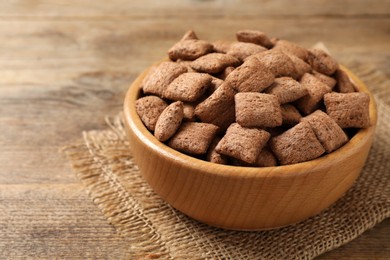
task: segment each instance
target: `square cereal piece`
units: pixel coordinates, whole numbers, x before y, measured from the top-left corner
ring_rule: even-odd
[[[332,89],[333,89],[336,84],[336,79],[334,79],[334,78],[318,72],[317,71],[313,71],[313,75],[319,80],[323,83],[327,85]]]
[[[195,70],[199,72],[203,72],[211,74],[216,74],[223,71],[226,67],[232,66],[235,67],[241,64],[241,63],[238,59],[233,56],[227,54],[219,53],[211,53],[200,57],[191,63],[191,67]]]
[[[225,131],[230,125],[232,123],[235,121],[235,111],[234,106],[233,106],[224,111],[223,114],[221,116],[217,116],[213,121],[212,123],[215,125],[216,125],[222,130],[220,131]]]
[[[204,154],[207,152],[208,148],[215,136],[218,130],[218,127],[212,124],[195,122],[184,122],[180,127],[174,136],[169,140],[168,145],[172,148],[179,151],[190,154]]]
[[[212,43],[213,47],[213,50],[218,53],[225,53],[225,54],[229,51],[230,47],[233,42],[229,41],[222,40],[218,40]]]
[[[348,93],[355,92],[355,88],[349,77],[343,70],[339,69],[337,69],[335,75],[337,82],[336,91],[342,93]]]
[[[274,47],[276,44],[280,39],[276,37],[272,37],[271,36],[270,41]]]
[[[274,80],[274,76],[268,68],[256,59],[249,59],[242,64],[229,74],[225,80],[226,83],[230,85],[238,92],[260,92],[272,84]]]
[[[263,147],[265,146],[267,142],[270,137],[270,134],[264,130],[259,129],[255,128],[249,128],[241,127],[238,123],[233,123],[227,130],[224,136],[218,144],[216,148],[217,152],[243,161],[249,163],[255,163],[256,160]]]
[[[253,43],[264,47],[269,49],[270,48],[274,45],[272,43],[270,40],[267,35],[263,32],[255,30],[241,30],[236,33],[236,37],[238,41],[243,42]]]
[[[164,110],[160,115],[156,123],[155,128],[154,135],[159,141],[164,142],[174,135],[177,130],[182,122],[184,115],[183,108],[183,104],[180,100],[172,103],[167,107]]]
[[[227,128],[235,119],[234,96],[236,92],[231,86],[224,82],[221,86],[216,89],[209,97],[202,102],[197,105],[195,109],[195,114],[202,122],[211,123],[218,126],[223,130]]]
[[[141,86],[143,89],[144,84],[148,82],[150,77],[153,75],[157,68],[159,64],[153,64],[149,69],[147,72],[146,76],[143,78]]]
[[[267,146],[261,150],[261,151],[256,160],[255,165],[261,167],[269,167],[276,166],[277,164],[277,160],[275,156]]]
[[[142,87],[145,94],[154,94],[158,96],[162,97],[163,93],[165,89],[175,78],[184,73],[188,71],[186,67],[174,62],[162,62],[155,68],[151,74],[146,77]]]
[[[154,131],[157,120],[160,115],[168,105],[165,101],[160,98],[156,96],[144,96],[135,101],[136,111],[144,125],[151,131]]]
[[[175,61],[179,59],[184,60],[194,60],[204,55],[213,51],[213,45],[207,42],[202,40],[192,39],[185,39],[187,40],[182,40],[173,45],[169,50],[168,53],[169,58],[173,61]]]
[[[186,67],[188,73],[189,72],[196,72],[191,66],[191,65],[193,61],[183,60],[177,60],[176,63],[177,63],[185,67]]]
[[[163,92],[163,96],[168,99],[178,101],[178,100],[183,101],[192,102],[196,101],[204,94],[211,83],[212,79],[210,75],[204,73],[188,72],[182,74],[172,81]]]
[[[235,57],[241,61],[243,61],[248,57],[252,55],[266,51],[267,49],[259,45],[251,43],[241,42],[235,42],[231,44],[229,49],[227,53],[228,54]]]
[[[274,95],[255,92],[243,92],[235,94],[235,108],[236,122],[245,127],[274,127],[282,125],[282,117],[280,105],[276,96]]]
[[[197,40],[199,39],[196,34],[193,30],[189,30],[182,36],[181,40],[183,41],[184,40]]]
[[[320,110],[317,110],[311,114],[301,119],[301,121],[308,122],[312,128],[318,139],[322,145],[325,149],[327,153],[329,153],[337,149],[343,145],[348,141],[348,137],[336,122],[330,117],[325,113]]]
[[[294,101],[308,94],[308,91],[305,86],[302,85],[291,77],[279,77],[281,78],[276,78],[274,82],[270,87],[265,90],[265,93],[272,94],[276,96],[281,104],[289,103]]]
[[[231,67],[226,67],[223,72],[222,72],[217,75],[220,79],[225,80],[229,74],[235,70],[235,67],[229,66]]]
[[[317,158],[322,155],[325,151],[323,147],[317,138],[309,123],[305,122],[301,122],[285,132],[278,136],[271,138],[270,143],[270,147],[273,152],[276,156],[282,165],[293,164],[308,161]]]
[[[224,81],[222,79],[212,76],[212,80],[210,85],[206,94],[210,95],[220,86],[221,86]]]
[[[295,106],[291,104],[283,104],[285,105],[281,105],[281,108],[283,125],[292,126],[290,125],[295,125],[299,123],[302,117],[301,115]]]
[[[259,60],[259,61],[273,73],[275,77],[281,77],[286,76],[293,77],[298,74],[297,73],[295,69],[295,65],[291,59],[288,55],[282,52],[277,50],[272,49],[267,51],[259,53],[249,58],[255,58]]]
[[[306,73],[310,73],[312,70],[311,66],[303,60],[294,55],[290,53],[284,53],[289,56],[293,63],[295,68],[295,74],[291,74],[294,79],[298,80]]]
[[[366,128],[370,126],[369,105],[370,100],[370,96],[366,93],[362,92],[346,93],[337,93],[333,92],[325,95],[324,100],[327,114],[342,128]]]
[[[228,164],[228,159],[225,155],[218,153],[215,149],[221,138],[217,136],[217,138],[216,136],[210,145],[206,156],[206,160],[215,163],[220,164],[224,164],[224,165]]]
[[[184,103],[183,108],[183,120],[186,121],[191,121],[189,122],[195,121],[195,105],[194,105],[190,103]]]
[[[300,111],[306,115],[309,114],[317,109],[321,103],[323,96],[327,93],[331,92],[331,88],[327,85],[323,83],[314,76],[310,74],[306,73],[302,77],[300,81],[301,85],[305,87],[308,91],[308,94],[297,101],[296,104]]]
[[[311,65],[313,69],[321,73],[329,76],[333,74],[338,68],[338,64],[336,60],[327,53],[324,51],[320,49],[310,49],[309,52],[308,61],[310,65]]]
[[[299,58],[305,61],[307,61],[308,55],[309,55],[309,51],[306,49],[292,42],[284,40],[278,40],[275,44],[274,48],[273,49],[281,51],[285,53],[289,53],[294,55]]]

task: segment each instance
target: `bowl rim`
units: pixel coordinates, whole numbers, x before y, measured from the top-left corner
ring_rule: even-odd
[[[376,104],[373,95],[362,81],[348,69],[344,66],[340,64],[340,68],[347,73],[360,92],[368,93],[370,97],[369,111],[370,121],[370,127],[361,129],[344,145],[338,149],[330,153],[309,161],[288,165],[284,165],[268,167],[235,166],[218,164],[202,160],[180,152],[157,140],[154,136],[145,126],[136,112],[135,103],[141,92],[142,81],[152,66],[143,71],[130,86],[126,94],[124,105],[124,120],[127,127],[132,130],[135,136],[143,143],[155,152],[168,159],[186,166],[195,170],[202,170],[205,174],[218,175],[222,175],[231,178],[240,178],[244,177],[249,178],[258,178],[270,176],[280,176],[281,178],[290,177],[298,177],[314,170],[319,171],[324,170],[329,167],[329,161],[340,162],[349,158],[365,144],[371,137],[375,131],[377,120],[377,115]],[[212,171],[207,170],[212,164]],[[163,61],[155,63],[156,66]]]

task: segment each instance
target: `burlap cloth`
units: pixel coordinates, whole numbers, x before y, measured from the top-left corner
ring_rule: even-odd
[[[116,118],[107,118],[108,130],[91,131],[83,132],[83,141],[65,148],[78,177],[85,186],[94,203],[98,206],[104,215],[128,243],[128,258],[197,259],[209,258],[216,259],[309,259],[340,246],[352,240],[390,215],[390,136],[390,83],[384,74],[369,66],[360,66],[350,61],[347,66],[363,80],[374,94],[378,109],[378,123],[375,140],[363,172],[352,188],[332,206],[320,214],[295,225],[269,231],[253,232],[232,231],[215,228],[198,222],[177,211],[164,202],[148,185],[143,179],[132,158],[132,153],[126,138],[123,123],[119,114]]]

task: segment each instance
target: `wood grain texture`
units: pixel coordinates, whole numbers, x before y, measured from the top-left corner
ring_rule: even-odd
[[[150,17],[152,13],[154,17],[160,17],[217,16],[227,16],[232,17],[243,16],[247,17],[260,16],[322,16],[352,16],[389,15],[390,5],[387,1],[375,0],[371,0],[368,9],[366,0],[327,1],[325,0],[316,0],[312,1],[298,0],[292,4],[283,0],[267,1],[263,1],[249,0],[245,1],[233,0],[190,0],[183,1],[179,0],[163,1],[143,0],[134,0],[130,1],[122,0],[116,0],[107,2],[103,1],[83,0],[77,2],[77,4],[65,1],[49,0],[37,0],[21,3],[16,0],[6,1],[0,13],[4,17],[26,17],[30,18],[43,17],[57,18],[68,17],[81,19],[90,18],[98,18],[139,17]]]
[[[3,259],[16,259],[27,258],[42,259],[65,258],[113,258],[120,259],[126,255],[125,244],[121,238],[117,236],[113,228],[107,222],[99,211],[92,203],[88,203],[88,198],[82,187],[78,184],[22,184],[6,185],[0,184],[0,233],[0,254]]]
[[[389,1],[382,0],[366,1],[315,1],[299,0],[292,5],[289,1],[230,1],[134,1],[115,0],[111,1],[94,1],[90,0],[74,1],[40,0],[26,1],[10,0],[0,2],[0,163],[1,209],[5,210],[0,215],[1,231],[0,254],[12,259],[27,256],[34,258],[82,258],[88,256],[92,258],[111,258],[120,257],[127,247],[120,242],[111,226],[103,219],[74,176],[66,159],[60,151],[62,146],[80,137],[81,131],[104,128],[104,115],[113,115],[121,110],[124,94],[130,82],[149,65],[164,56],[167,49],[189,28],[195,29],[202,38],[209,40],[224,38],[229,39],[238,28],[258,28],[277,36],[289,39],[308,47],[322,39],[341,63],[355,62],[372,64],[390,76],[390,32]],[[389,223],[388,219],[348,245],[324,255],[323,259],[351,258],[358,259],[389,258]],[[24,231],[27,227],[39,234],[41,229],[41,240],[32,239]],[[49,236],[58,229],[65,230],[60,234]],[[42,211],[47,211],[43,219],[39,215]],[[88,221],[77,221],[88,216]],[[100,235],[92,235],[92,230]]]

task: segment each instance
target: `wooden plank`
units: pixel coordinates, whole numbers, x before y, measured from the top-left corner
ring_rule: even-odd
[[[0,88],[0,130],[2,134],[0,138],[0,165],[0,183],[61,183],[76,182],[64,154],[60,152],[60,148],[81,138],[81,132],[87,130],[105,128],[104,117],[108,115],[115,115],[121,110],[125,90],[127,89],[129,79],[122,75],[115,77],[115,73],[107,74],[92,74],[78,74],[77,86],[60,85],[47,86],[43,83],[34,85],[5,87]]]
[[[52,18],[71,17],[75,19],[115,17],[165,17],[169,18],[174,17],[186,17],[190,16],[205,17],[247,17],[270,16],[357,16],[390,15],[390,3],[385,0],[370,0],[370,8],[367,8],[367,0],[362,0],[330,1],[322,0],[309,1],[303,0],[298,0],[293,2],[285,0],[263,1],[250,0],[244,2],[236,0],[190,0],[185,1],[177,0],[169,1],[135,0],[130,1],[122,0],[105,1],[83,0],[77,1],[77,3],[67,1],[49,0],[20,1],[16,0],[1,2],[0,9],[0,17],[7,18]]]
[[[29,147],[20,145],[15,147],[9,146],[2,146],[0,153],[0,184],[18,184],[61,183],[78,183],[78,182],[70,167],[69,163],[61,152],[60,152],[58,147],[47,147],[43,146],[38,149],[38,145],[31,146]]]
[[[65,258],[69,259],[93,258],[103,259],[122,259],[127,256],[130,245],[123,240],[108,223],[95,205],[91,202],[80,184],[50,184],[8,185],[0,184],[0,254],[3,258],[10,259],[28,258],[41,259]],[[388,244],[388,237],[390,226],[390,219],[385,221],[352,242],[338,249],[322,255],[319,259],[387,259],[390,255]]]
[[[124,240],[116,233],[113,227],[109,225],[95,205],[88,198],[80,184],[66,185],[47,185],[43,184],[31,185],[7,185],[1,184],[0,189],[0,254],[3,259],[17,259],[22,258],[45,259],[64,258],[75,259],[88,258],[123,259],[126,253]]]
[[[309,18],[305,19],[241,19],[239,23],[229,19],[202,19],[190,18],[184,21],[177,19],[168,19],[123,20],[119,22],[114,20],[62,21],[49,22],[45,21],[0,21],[0,69],[5,71],[7,77],[13,84],[18,83],[19,75],[26,77],[19,70],[34,69],[28,72],[33,78],[38,69],[47,69],[47,77],[61,77],[62,73],[52,71],[57,69],[69,71],[94,71],[127,70],[137,74],[147,66],[165,56],[167,49],[177,41],[186,30],[193,28],[201,38],[211,41],[218,39],[233,39],[236,31],[245,28],[255,28],[263,30],[271,36],[276,36],[296,42],[308,48],[319,41],[323,41],[334,54],[336,58],[351,57],[357,60],[362,59],[366,60],[373,58],[381,65],[388,65],[390,49],[390,35],[387,31],[390,26],[390,18],[372,19]],[[389,74],[390,66],[382,66],[378,68]],[[29,44],[29,48],[25,47],[26,40]],[[2,80],[0,84],[9,83]]]

